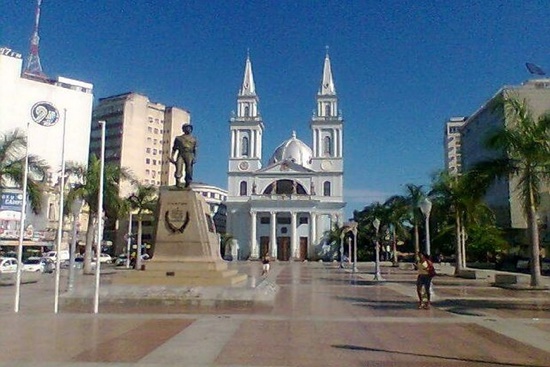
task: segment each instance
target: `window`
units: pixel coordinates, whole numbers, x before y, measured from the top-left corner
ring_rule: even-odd
[[[151,148],[146,148],[146,153],[151,153]]]
[[[249,117],[250,115],[250,107],[247,105],[245,105],[244,111],[244,115],[245,117]]]
[[[289,217],[278,217],[277,220],[277,224],[284,224],[288,225],[291,224],[291,218]]]
[[[325,107],[325,116],[331,116],[331,108],[330,104],[326,104]]]
[[[147,168],[145,172],[147,176],[148,175],[150,174],[150,170],[148,169]]]
[[[157,139],[153,139],[153,144],[156,145],[158,141]]]
[[[153,159],[153,165],[157,165],[157,160],[155,159]]]
[[[331,137],[327,136],[324,139],[324,143],[323,150],[325,155],[331,155],[332,149],[332,144]]]
[[[152,128],[153,127],[148,127],[148,132],[152,133],[151,132],[153,131]]]
[[[270,217],[260,217],[260,223],[263,224],[269,224],[270,222]]]
[[[308,224],[308,217],[300,217],[299,220],[299,224]]]
[[[159,131],[158,128],[154,128],[154,133],[157,134],[158,134]]]
[[[331,185],[329,181],[325,181],[323,185],[323,195],[326,196],[331,196]]]
[[[145,159],[146,164],[150,164],[150,159],[148,158]]]
[[[153,149],[153,155],[156,155],[157,153],[157,149]]]
[[[240,196],[246,196],[247,194],[247,182],[245,181],[241,181],[240,186]]]
[[[241,155],[244,156],[248,156],[249,154],[249,140],[246,136],[242,138]]]
[[[152,117],[148,117],[149,124],[150,123],[154,122],[153,121],[153,118]]]

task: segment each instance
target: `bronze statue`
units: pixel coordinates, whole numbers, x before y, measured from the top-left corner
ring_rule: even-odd
[[[196,161],[197,143],[197,139],[191,134],[193,130],[193,126],[185,123],[182,127],[183,135],[177,136],[174,141],[170,159],[170,162],[174,164],[176,168],[175,175],[174,175],[176,183],[175,184],[176,187],[181,187],[181,183],[180,180],[183,175],[183,167],[185,164],[185,187],[188,188],[192,182],[193,176],[193,166]]]

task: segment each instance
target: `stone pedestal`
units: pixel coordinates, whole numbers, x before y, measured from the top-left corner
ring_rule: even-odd
[[[155,247],[153,259],[147,262],[145,266],[145,271],[135,271],[116,278],[115,283],[120,284],[201,286],[216,285],[233,285],[246,280],[247,276],[234,270],[229,270],[226,262],[221,259],[218,238],[215,232],[214,224],[211,218],[209,208],[202,196],[189,189],[184,189],[173,187],[165,187],[160,190],[157,212],[157,222],[155,236]]]

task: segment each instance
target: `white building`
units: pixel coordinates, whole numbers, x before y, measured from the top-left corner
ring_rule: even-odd
[[[262,162],[262,141],[264,130],[264,123],[258,107],[259,98],[255,89],[251,60],[247,58],[242,86],[237,97],[237,111],[230,121],[231,150],[229,159],[227,212],[228,218],[227,232],[238,241],[242,258],[258,258],[267,255],[284,261],[294,259],[299,260],[320,258],[324,256],[323,235],[336,223],[342,224],[344,203],[343,198],[343,120],[338,107],[338,99],[332,75],[330,59],[327,53],[324,63],[321,86],[316,97],[317,107],[310,122],[313,150],[298,138],[294,132],[289,132],[290,138],[279,146],[264,166]]]
[[[42,158],[50,167],[51,179],[49,183],[54,185],[60,171],[63,141],[63,128],[65,124],[65,160],[87,165],[88,159],[88,151],[93,98],[92,84],[59,76],[54,79],[40,78],[22,75],[23,61],[20,54],[2,46],[0,50],[0,133],[6,133],[16,129],[26,130],[28,125],[28,153]],[[43,205],[44,209],[40,216],[27,215],[26,227],[30,225],[39,230],[57,227],[58,199],[50,186]],[[4,223],[8,226],[19,225],[15,223]]]
[[[5,132],[18,128],[24,131],[29,123],[28,149],[30,154],[34,154],[42,158],[50,165],[52,172],[56,173],[60,170],[63,132],[63,122],[66,121],[65,160],[86,164],[88,160],[88,150],[93,98],[92,84],[66,78],[60,76],[52,80],[26,77],[22,75],[23,60],[20,55],[6,48],[0,48],[0,131]]]

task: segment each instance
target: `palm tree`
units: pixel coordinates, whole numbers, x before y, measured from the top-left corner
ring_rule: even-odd
[[[405,239],[409,237],[409,232],[405,224],[410,221],[410,212],[406,197],[399,195],[395,195],[386,200],[384,206],[388,208],[389,212],[388,218],[392,241],[392,249],[393,255],[392,259],[393,265],[396,265],[398,261],[397,254],[397,244],[398,238]]]
[[[17,129],[0,135],[0,188],[6,188],[14,185],[18,187],[22,188],[24,179],[26,147],[26,138],[25,133],[21,130]],[[45,161],[34,155],[30,154],[28,158],[28,168],[27,191],[28,198],[33,212],[37,214],[40,212],[42,203],[42,195],[44,183],[49,167]]]
[[[137,240],[136,263],[136,269],[140,269],[141,267],[142,234],[142,225],[143,215],[149,213],[153,213],[157,204],[157,190],[154,186],[148,185],[143,185],[138,183],[136,186],[136,191],[127,198],[127,201],[132,211],[136,213],[138,223]]]
[[[419,223],[421,220],[421,215],[420,211],[419,206],[420,201],[426,196],[423,189],[422,185],[407,184],[406,187],[407,195],[406,197],[412,219],[412,223],[414,228],[414,239],[415,253],[420,253],[419,236]]]
[[[100,161],[95,155],[91,155],[88,166],[84,171],[83,166],[75,165],[71,166],[67,164],[67,171],[73,174],[82,182],[75,185],[69,192],[66,206],[70,207],[73,200],[79,198],[85,201],[89,209],[89,217],[86,238],[84,269],[84,273],[92,273],[92,267],[91,263],[93,256],[93,242],[94,228],[97,223],[99,216],[98,200],[100,168]],[[112,217],[117,217],[126,210],[124,200],[119,197],[119,185],[122,180],[127,180],[132,179],[129,171],[114,164],[110,163],[106,163],[104,167],[104,206],[101,211]]]
[[[505,177],[515,184],[515,188],[519,193],[519,197],[527,218],[528,231],[531,243],[530,250],[530,258],[531,286],[536,287],[541,286],[540,246],[537,212],[539,206],[541,189],[550,182],[550,112],[536,118],[525,100],[520,101],[513,96],[503,94],[495,106],[504,114],[506,125],[492,132],[485,141],[486,147],[503,154],[498,158],[480,162],[474,166],[472,170],[478,181],[484,183],[487,189],[496,178]]]
[[[467,173],[460,176],[451,175],[447,172],[443,171],[436,176],[432,184],[431,196],[435,203],[438,210],[445,211],[451,215],[454,221],[455,241],[455,253],[456,257],[455,272],[458,275],[466,267],[466,228],[471,225],[479,225],[481,221],[485,223],[494,221],[492,213],[488,207],[482,203],[482,198],[481,191],[477,189],[477,183],[475,179],[471,174]]]

